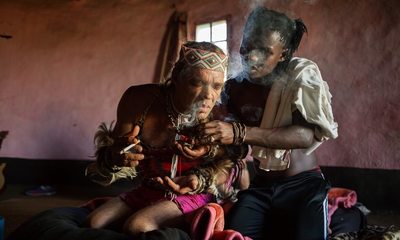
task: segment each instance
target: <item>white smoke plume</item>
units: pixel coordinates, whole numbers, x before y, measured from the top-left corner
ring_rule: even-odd
[[[229,62],[229,67],[227,77],[228,79],[232,79],[233,78],[243,80],[244,76],[243,75],[243,67],[241,61],[241,56],[238,52],[234,52],[230,55]]]

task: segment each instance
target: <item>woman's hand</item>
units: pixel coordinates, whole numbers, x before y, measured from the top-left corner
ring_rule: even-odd
[[[138,162],[144,159],[143,148],[143,147],[139,145],[140,141],[137,137],[140,131],[140,126],[136,125],[131,133],[128,137],[127,142],[127,146],[124,147],[126,147],[130,145],[131,144],[137,144],[131,148],[130,149],[125,151],[119,147],[118,148],[114,150],[114,155],[118,155],[119,156],[114,156],[121,161],[123,166],[131,167],[135,167],[140,163]]]
[[[208,154],[211,148],[211,146],[207,145],[195,145],[191,148],[185,145],[184,143],[176,142],[176,146],[182,155],[189,159],[195,159],[201,157],[202,157]]]
[[[176,177],[172,179],[166,176],[164,178],[158,177],[155,180],[161,184],[167,189],[177,194],[185,194],[193,191],[197,189],[199,183],[198,180],[197,176],[193,174],[190,174],[192,175]]]

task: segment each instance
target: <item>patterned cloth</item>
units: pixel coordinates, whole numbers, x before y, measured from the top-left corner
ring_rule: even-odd
[[[399,228],[393,225],[389,226],[388,226],[366,225],[368,226],[364,229],[358,232],[356,232],[342,233],[331,237],[330,240],[400,240],[400,232]]]
[[[228,63],[228,58],[226,55],[215,53],[217,52],[211,52],[206,50],[191,48],[187,47],[183,45],[181,49],[181,55],[183,54],[185,62],[189,65],[196,68],[202,68],[225,73]]]

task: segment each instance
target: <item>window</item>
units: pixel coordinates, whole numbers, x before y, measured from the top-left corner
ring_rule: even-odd
[[[202,41],[211,42],[218,46],[219,47],[226,53],[228,53],[227,38],[227,21],[225,20],[220,20],[218,21],[210,22],[202,24],[197,25],[196,28],[196,41]]]

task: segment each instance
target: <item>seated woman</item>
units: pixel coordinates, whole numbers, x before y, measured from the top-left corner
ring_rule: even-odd
[[[87,224],[93,228],[105,228],[116,222],[124,222],[123,231],[131,236],[165,227],[185,226],[185,216],[208,203],[216,201],[216,197],[232,193],[230,173],[235,172],[237,177],[241,171],[233,171],[236,160],[243,158],[247,149],[235,146],[227,148],[213,143],[213,139],[196,136],[196,125],[209,120],[211,111],[219,98],[224,84],[227,62],[227,56],[216,46],[210,43],[188,42],[182,46],[179,58],[174,67],[171,78],[164,84],[149,84],[130,87],[123,95],[118,106],[116,124],[109,137],[98,138],[97,162],[88,167],[87,174],[96,182],[107,185],[120,178],[132,178],[138,181],[139,187],[110,200],[95,210],[88,216]],[[165,185],[173,186],[166,190]],[[219,189],[229,189],[226,191],[219,191]],[[202,156],[194,158],[189,156]]]

